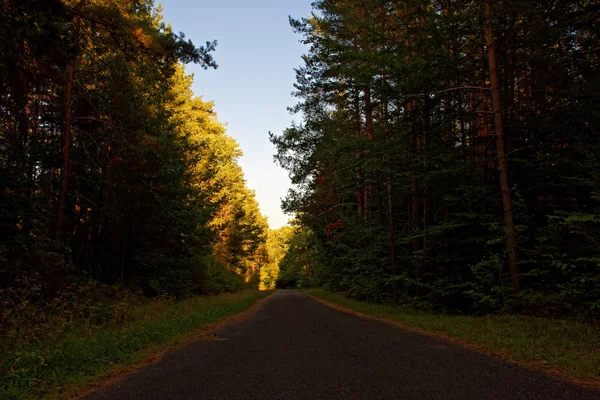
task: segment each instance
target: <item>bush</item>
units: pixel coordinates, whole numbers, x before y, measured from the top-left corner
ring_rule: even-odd
[[[204,263],[206,270],[206,281],[203,286],[203,292],[209,294],[217,294],[223,292],[227,292],[231,293],[245,289],[247,286],[242,277],[233,272],[228,270],[212,256],[204,257]]]

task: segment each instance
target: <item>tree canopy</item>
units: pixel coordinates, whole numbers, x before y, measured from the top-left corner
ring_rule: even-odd
[[[1,322],[10,317],[10,310],[29,304],[49,304],[62,296],[85,295],[86,281],[138,290],[146,294],[176,297],[236,290],[247,284],[258,285],[260,247],[266,241],[267,225],[251,190],[247,188],[238,160],[242,152],[217,118],[212,104],[192,94],[192,76],[185,74],[184,63],[196,63],[205,68],[218,68],[213,56],[216,40],[197,47],[181,33],[175,34],[151,0],[98,0],[85,2],[65,0],[6,0],[0,5],[0,87],[0,298],[2,306]]]
[[[551,1],[323,0],[315,2],[312,16],[289,22],[310,48],[297,72],[297,104],[293,109],[303,121],[270,138],[277,149],[275,160],[289,171],[294,187],[282,204],[286,211],[296,213],[301,224],[314,233],[314,248],[321,254],[313,275],[318,284],[366,300],[414,302],[445,311],[491,312],[502,308],[541,314],[597,314],[600,309],[599,252],[600,185],[599,98],[599,69],[598,5],[591,1],[555,0]]]

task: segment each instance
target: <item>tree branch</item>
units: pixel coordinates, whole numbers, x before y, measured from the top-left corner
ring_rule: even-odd
[[[459,87],[455,87],[442,90],[439,91],[426,93],[412,94],[404,96],[405,97],[423,97],[431,95],[443,93],[451,91],[466,89],[473,90],[487,90],[487,91],[491,90],[490,88],[475,86],[461,86]]]
[[[321,216],[341,206],[345,206],[349,205],[350,206],[354,206],[359,205],[356,203],[343,203],[336,205],[325,211],[324,211],[314,217],[316,217]]]

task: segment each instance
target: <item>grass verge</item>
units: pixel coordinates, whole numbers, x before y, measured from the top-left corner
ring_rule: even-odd
[[[584,385],[600,388],[600,327],[581,324],[572,321],[556,320],[516,315],[492,315],[480,317],[442,315],[416,311],[400,307],[363,302],[349,299],[341,295],[318,289],[303,290],[307,294],[351,311],[400,324],[408,328],[456,342],[462,345],[530,367],[543,370],[548,373],[559,376]]]
[[[244,291],[240,293],[206,297],[198,297],[179,302],[152,301],[136,306],[127,322],[102,330],[90,331],[75,328],[62,338],[46,342],[28,343],[15,349],[4,345],[0,350],[0,358],[10,364],[4,376],[0,376],[0,399],[20,399],[61,398],[69,395],[80,386],[87,385],[112,372],[140,363],[151,354],[178,343],[184,342],[201,328],[247,309],[258,300],[273,292]]]

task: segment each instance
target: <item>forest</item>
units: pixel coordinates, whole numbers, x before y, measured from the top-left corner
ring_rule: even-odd
[[[282,203],[285,211],[295,214],[298,232],[281,267],[280,286],[321,287],[360,300],[397,303],[439,312],[479,314],[506,312],[544,316],[595,319],[600,315],[600,30],[598,2],[583,0],[510,1],[506,0],[315,0],[312,16],[289,21],[309,49],[296,73],[296,105],[289,110],[302,119],[281,133],[271,133],[277,163],[288,170],[294,186]]]
[[[406,304],[442,312],[482,314],[501,311],[539,315],[596,318],[600,312],[600,184],[598,4],[584,0],[523,1],[419,0],[326,0],[314,2],[312,16],[289,21],[308,51],[296,73],[296,105],[289,110],[303,120],[271,138],[276,150],[275,161],[289,172],[294,187],[283,201],[283,209],[295,218],[291,226],[270,230],[238,162],[242,151],[213,111],[214,104],[195,95],[184,64],[196,63],[205,69],[218,68],[213,56],[216,40],[197,46],[163,20],[161,9],[151,1],[101,0],[86,2],[59,0],[7,0],[2,3],[0,79],[0,236],[0,335],[13,337],[45,329],[50,315],[104,319],[98,299],[115,299],[126,294],[177,299],[254,288],[320,287],[362,300]]]
[[[214,104],[192,94],[192,76],[185,72],[184,64],[195,63],[205,68],[218,68],[212,54],[218,43],[211,41],[197,48],[183,33],[175,34],[152,1],[110,0],[81,1],[59,0],[5,0],[0,6],[0,75],[0,337],[2,344],[62,331],[72,321],[87,320],[101,325],[115,313],[112,301],[129,295],[178,299],[257,287],[268,230],[267,219],[261,214],[253,192],[247,186],[238,160],[243,153],[213,111]],[[55,316],[65,322],[58,327]]]
[[[289,128],[269,134],[276,164],[288,173],[293,186],[281,203],[291,222],[272,230],[241,168],[242,149],[215,112],[215,104],[194,91],[190,64],[205,70],[218,69],[217,41],[211,38],[199,47],[165,21],[162,7],[151,0],[0,0],[0,398],[70,398],[83,387],[132,368],[206,332],[227,317],[241,313],[277,289],[301,289],[306,293],[283,291],[272,296],[259,321],[276,321],[258,337],[289,340],[302,331],[284,332],[284,328],[318,325],[316,313],[314,297],[422,329],[453,337],[538,365],[564,368],[573,377],[598,378],[598,323],[600,312],[600,3],[590,0],[314,0],[311,15],[288,21],[305,50],[296,73]]]

